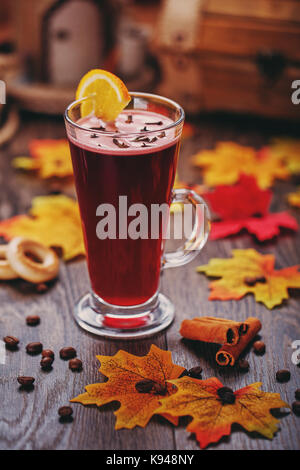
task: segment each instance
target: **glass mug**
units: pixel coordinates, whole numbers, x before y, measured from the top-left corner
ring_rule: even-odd
[[[90,99],[93,106],[93,96],[76,101],[69,105],[65,113],[65,124],[71,152],[76,190],[78,199],[87,256],[87,261],[92,290],[83,296],[76,305],[75,318],[81,327],[92,333],[110,338],[130,339],[149,336],[167,327],[174,319],[174,307],[170,300],[159,291],[161,269],[180,266],[190,262],[204,246],[208,237],[210,225],[210,215],[204,200],[191,189],[173,189],[184,118],[184,111],[178,104],[164,97],[145,93],[131,93],[131,102],[117,120],[118,129],[111,122],[104,131],[104,125],[94,115],[86,119],[81,119],[81,106]],[[195,207],[194,225],[190,235],[182,247],[171,253],[164,253],[167,214],[154,223],[151,217],[153,207],[168,206],[173,202],[190,203]],[[129,236],[133,215],[141,214],[135,208],[142,206],[147,213],[143,220],[147,227],[147,236]]]

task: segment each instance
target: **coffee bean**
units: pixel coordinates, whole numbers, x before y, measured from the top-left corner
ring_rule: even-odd
[[[30,316],[27,316],[26,318],[26,322],[28,326],[35,326],[39,324],[40,322],[40,317],[36,315],[37,316],[33,316],[34,315]]]
[[[244,359],[240,359],[238,362],[238,367],[241,372],[248,372],[250,367],[249,363],[248,361]]]
[[[154,393],[158,395],[166,395],[167,391],[167,389],[166,385],[163,385],[159,383],[154,383],[153,388]]]
[[[154,385],[154,382],[151,380],[146,379],[136,383],[135,386],[136,390],[140,393],[149,393],[152,389]]]
[[[217,391],[218,394],[221,398],[222,394],[227,393],[227,392],[232,394],[234,393],[232,389],[230,387],[222,386],[224,387],[220,387]]]
[[[188,370],[187,369],[183,369],[185,370],[180,374],[179,378],[186,376],[188,376]]]
[[[25,388],[28,388],[32,386],[35,380],[35,378],[28,376],[18,376],[17,379],[18,383]]]
[[[263,355],[265,353],[266,347],[264,342],[262,341],[255,341],[253,345],[253,347],[255,354],[259,355]]]
[[[82,361],[79,359],[78,358],[74,358],[69,361],[69,368],[73,371],[81,371],[82,369]]]
[[[44,370],[50,370],[52,367],[53,362],[53,358],[46,356],[45,358],[44,356],[40,362],[41,368]]]
[[[71,359],[75,357],[76,357],[77,352],[76,351],[73,347],[65,347],[61,349],[59,353],[61,358],[64,359]]]
[[[276,373],[276,380],[281,383],[288,382],[290,379],[291,375],[289,370],[278,370]]]
[[[295,392],[295,396],[296,400],[300,400],[300,389],[297,389]]]
[[[292,409],[295,415],[296,414],[298,416],[300,416],[300,401],[294,401],[292,404]]]
[[[202,368],[199,365],[188,370],[188,376],[189,376],[196,379],[201,379]]]
[[[49,357],[53,359],[54,359],[55,356],[53,351],[49,349],[45,349],[47,350],[43,350],[42,353],[42,357]]]
[[[11,336],[7,336],[3,338],[3,340],[5,344],[7,349],[13,350],[17,349],[19,343],[19,339],[15,337]]]
[[[38,342],[34,342],[27,344],[26,349],[27,353],[33,355],[40,354],[42,351],[43,347],[42,343]]]
[[[235,396],[233,390],[228,387],[220,387],[217,391],[217,393],[221,399],[223,404],[233,404],[235,401]]]
[[[69,406],[63,406],[59,408],[58,412],[59,416],[64,417],[62,418],[70,417],[73,413],[73,409]]]

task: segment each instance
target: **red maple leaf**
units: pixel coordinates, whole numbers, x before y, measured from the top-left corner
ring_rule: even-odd
[[[239,233],[242,229],[246,229],[249,233],[253,234],[261,241],[267,240],[272,238],[280,233],[280,227],[295,230],[299,229],[296,219],[290,215],[287,211],[276,213],[270,213],[269,208],[273,193],[269,190],[263,190],[258,187],[254,176],[241,175],[238,183],[233,186],[219,186],[212,192],[202,195],[210,204],[212,211],[220,217],[221,221],[212,222],[210,239],[217,239]]]

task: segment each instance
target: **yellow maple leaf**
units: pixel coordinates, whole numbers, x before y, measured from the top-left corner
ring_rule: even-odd
[[[281,160],[272,158],[267,152],[263,153],[258,153],[254,148],[244,146],[231,142],[219,142],[214,150],[206,150],[199,152],[192,157],[194,165],[201,167],[203,170],[203,181],[207,186],[232,185],[238,182],[241,174],[251,175],[255,177],[260,188],[265,189],[271,186],[276,178],[285,179],[290,175]]]
[[[120,402],[121,406],[115,413],[117,419],[115,427],[117,429],[126,428],[131,429],[136,426],[145,427],[159,406],[159,399],[163,396],[173,394],[173,388],[171,384],[167,384],[167,379],[177,378],[184,371],[183,367],[173,364],[171,357],[171,352],[162,350],[155,345],[151,345],[150,351],[146,356],[140,357],[133,355],[121,350],[117,352],[114,356],[97,356],[101,364],[99,371],[104,375],[110,379],[104,383],[98,383],[86,386],[86,392],[71,400],[71,402],[77,402],[86,405],[95,404],[99,406],[115,401]],[[163,393],[150,391],[146,393],[141,393],[137,391],[136,384],[146,380],[151,381],[161,389]],[[176,424],[177,420],[167,415],[163,414],[167,419]]]
[[[285,407],[290,408],[288,404],[282,401],[278,393],[267,393],[260,390],[261,383],[254,383],[233,393],[230,389],[225,390],[223,384],[215,377],[205,380],[200,380],[187,377],[169,381],[177,387],[177,392],[170,396],[160,400],[162,404],[156,413],[167,413],[175,417],[190,416],[194,419],[185,429],[195,434],[200,446],[204,449],[208,444],[217,442],[224,436],[230,435],[232,423],[237,423],[250,432],[256,431],[267,438],[272,439],[278,428],[278,419],[271,415],[270,409]]]
[[[27,170],[37,170],[40,177],[44,179],[55,177],[65,178],[73,175],[73,171],[70,151],[68,141],[64,139],[59,140],[45,139],[41,139],[37,140],[32,140],[29,145],[29,148],[31,157],[16,157],[13,161],[13,165],[15,168]]]
[[[293,192],[288,194],[287,198],[290,205],[297,207],[300,207],[300,187],[298,187],[297,191]]]
[[[79,210],[77,202],[70,198],[64,195],[52,195],[50,196],[40,196],[33,199],[31,208],[28,215],[20,215],[0,222],[0,234],[9,240],[16,236],[23,236],[42,243],[51,247],[62,247],[64,260],[68,260],[85,253]]]
[[[274,255],[269,254],[263,255],[253,249],[236,249],[232,251],[233,257],[229,259],[215,258],[210,259],[209,264],[196,267],[198,272],[204,272],[207,276],[221,278],[210,283],[211,293],[209,297],[210,300],[228,300],[232,299],[237,300],[242,298],[248,293],[253,293],[257,302],[262,302],[267,308],[271,309],[275,306],[281,304],[284,299],[288,299],[288,288],[300,288],[300,273],[297,266],[293,266],[278,270],[274,270],[275,260]]]
[[[300,174],[300,139],[278,137],[271,140],[270,147],[270,152],[272,156],[276,158],[281,160],[285,165],[288,170],[291,174]]]

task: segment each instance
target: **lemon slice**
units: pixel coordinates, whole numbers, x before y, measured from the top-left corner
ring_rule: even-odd
[[[93,96],[94,100],[88,100],[81,104],[81,116],[84,117],[94,113],[97,117],[102,119],[105,121],[113,121],[127,105],[130,102],[131,98],[125,85],[117,76],[107,71],[99,69],[94,69],[84,75],[79,84],[76,93],[76,100],[91,96]]]

